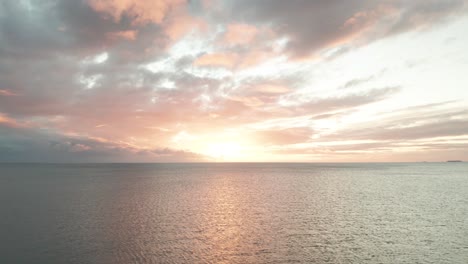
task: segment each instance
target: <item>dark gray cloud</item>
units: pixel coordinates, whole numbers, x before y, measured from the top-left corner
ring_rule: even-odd
[[[225,2],[231,16],[238,20],[271,25],[278,34],[290,37],[290,41],[287,45],[287,50],[294,56],[305,56],[328,47],[338,47],[342,45],[357,45],[363,41],[367,43],[384,37],[414,29],[427,28],[441,21],[446,20],[457,14],[465,12],[467,7],[467,0],[451,0],[445,1],[429,0],[404,1],[388,0],[383,1],[361,0],[321,0],[317,1],[301,0],[284,1],[280,0],[238,0]]]
[[[188,151],[167,148],[147,149],[143,150],[129,145],[116,142],[112,142],[97,138],[92,138],[80,136],[68,136],[48,130],[33,129],[24,127],[8,127],[0,123],[0,162],[109,162],[169,162],[182,161],[189,162],[206,161],[209,159],[202,155]]]
[[[48,60],[60,57],[78,60],[105,51],[109,52],[115,62],[122,64],[150,61],[163,55],[166,48],[170,41],[169,37],[163,32],[160,25],[152,23],[141,25],[135,25],[127,16],[117,21],[109,18],[91,8],[86,1],[65,0],[57,1],[53,0],[31,1],[3,0],[0,4],[0,55],[3,60],[10,59],[17,61],[22,59],[28,61],[36,59]],[[135,34],[135,38],[127,39],[118,33],[131,32]]]

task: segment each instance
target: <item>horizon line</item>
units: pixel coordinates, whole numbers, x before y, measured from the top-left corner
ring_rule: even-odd
[[[51,162],[29,161],[7,161],[9,162],[0,161],[0,164],[218,164],[222,164],[231,163],[236,164],[249,163],[253,164],[255,163],[259,164],[263,163],[274,164],[272,163],[293,164],[361,164],[368,163],[372,164],[385,163],[465,163],[468,161],[460,160],[448,160],[444,161],[341,161],[337,162],[331,161],[319,161],[321,162],[313,161],[199,161],[201,162],[193,161],[185,162],[181,161],[165,162]]]

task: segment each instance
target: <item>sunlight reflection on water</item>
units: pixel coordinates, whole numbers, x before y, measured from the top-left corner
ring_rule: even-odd
[[[468,263],[468,168],[466,164],[429,164],[138,164],[86,165],[0,165],[0,194],[2,237],[1,247],[0,262],[5,263],[439,263]]]

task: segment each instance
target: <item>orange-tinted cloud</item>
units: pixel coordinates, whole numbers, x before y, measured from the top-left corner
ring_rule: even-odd
[[[111,38],[120,38],[130,40],[135,40],[137,36],[138,32],[135,30],[128,30],[124,31],[112,32],[108,34]]]
[[[248,44],[252,42],[256,36],[258,32],[258,29],[254,26],[246,24],[234,23],[228,25],[225,34],[224,33],[223,40],[224,44],[229,45],[244,45]]]
[[[210,54],[205,54],[198,58],[194,61],[194,65],[199,66],[211,66],[222,67],[231,68],[237,64],[239,57],[237,54],[233,53],[212,53]]]
[[[274,57],[279,54],[270,51],[260,50],[252,50],[242,56],[242,60],[240,62],[240,68],[248,68],[262,63]]]
[[[199,57],[194,61],[194,65],[199,66],[222,67],[230,69],[236,68],[243,69],[256,66],[272,58],[277,54],[270,51],[250,50],[246,52],[233,52],[235,51],[218,52],[205,54]]]
[[[9,127],[22,127],[25,126],[16,120],[11,118],[4,114],[0,113],[0,125],[3,125]]]
[[[18,94],[11,91],[7,89],[0,89],[0,96],[17,96]]]
[[[134,24],[140,24],[155,23],[159,24],[162,23],[167,14],[173,9],[183,6],[186,2],[186,0],[169,0],[147,1],[119,0],[88,0],[88,4],[95,10],[111,16],[116,21],[120,21],[123,16],[127,16],[131,18]]]
[[[173,41],[177,40],[185,35],[189,33],[193,30],[204,30],[208,27],[205,21],[199,18],[196,18],[190,15],[183,11],[181,11],[176,14],[167,20],[164,24],[164,31],[167,36]]]
[[[290,92],[291,90],[290,88],[284,85],[275,84],[271,84],[267,83],[268,84],[260,84],[254,87],[254,91],[261,93],[274,94],[284,94]]]
[[[261,144],[270,145],[277,145],[275,146],[300,143],[304,143],[308,141],[313,135],[313,130],[309,128],[305,127],[298,128],[279,129],[267,130],[261,130],[253,132],[256,143],[261,142]]]

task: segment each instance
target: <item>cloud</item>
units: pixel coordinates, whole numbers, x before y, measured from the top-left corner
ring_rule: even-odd
[[[206,161],[208,159],[202,155],[187,151],[167,148],[145,149],[134,148],[130,145],[122,143],[109,141],[97,138],[78,136],[68,136],[55,133],[51,131],[42,131],[35,129],[29,129],[14,127],[2,127],[0,122],[0,133],[8,136],[0,138],[0,162],[25,162],[23,161],[35,162],[142,162]]]
[[[15,127],[21,127],[24,125],[22,124],[16,120],[9,117],[4,114],[0,113],[0,126]]]
[[[124,17],[129,17],[135,24],[156,23],[162,23],[164,19],[171,10],[172,9],[177,8],[185,4],[186,0],[170,0],[148,1],[117,0],[116,0],[88,0],[88,4],[95,10],[111,16],[117,23]]]
[[[396,147],[405,140],[412,141],[440,136],[464,136],[464,107],[453,112],[452,102],[431,104],[405,109],[409,104],[394,103],[414,87],[398,86],[401,76],[377,73],[361,71],[341,77],[338,54],[353,51],[356,47],[403,32],[428,29],[463,12],[465,1],[452,0],[444,2],[428,1],[399,2],[393,1],[220,1],[183,1],[73,0],[19,1],[7,0],[0,3],[0,154],[1,160],[70,161],[196,161],[205,159],[195,152],[202,152],[213,134],[219,135],[219,141],[226,141],[222,136],[233,131],[240,131],[239,141],[253,142],[254,147],[300,151],[305,154],[321,154],[304,149],[294,149],[297,145],[316,143],[320,141],[339,141],[348,136],[356,140],[370,139],[384,141],[382,147],[374,142],[354,145],[355,151],[383,151]],[[377,109],[393,104],[398,106],[389,113],[370,113],[368,118],[381,114],[375,123],[353,124],[353,129],[345,125],[364,109]],[[352,147],[322,148],[322,153],[352,153]],[[331,48],[334,55],[329,57],[314,56],[315,60],[299,60]],[[173,140],[182,130],[194,137],[179,144]],[[434,148],[454,147],[457,143],[439,142]],[[361,62],[353,60],[353,67]]]
[[[254,138],[256,142],[266,145],[266,146],[271,145],[277,146],[282,145],[286,145],[306,142],[312,137],[314,132],[311,128],[305,127],[297,127],[295,128],[280,129],[268,130],[258,130],[254,132],[252,137]]]
[[[283,1],[279,0],[267,1],[258,0],[254,1],[239,0],[241,1],[230,1],[226,8],[231,8],[234,18],[242,18],[253,24],[271,24],[277,35],[286,36],[289,40],[285,49],[293,56],[298,57],[308,56],[326,48],[361,45],[362,42],[367,43],[402,32],[427,28],[439,22],[466,11],[467,5],[466,0],[432,1],[421,0],[413,1],[365,1],[359,0],[337,1],[311,1],[303,0]]]
[[[374,76],[372,76],[365,78],[361,78],[353,79],[349,81],[344,84],[343,88],[347,88],[354,87],[367,82],[372,81],[370,80],[374,79]]]
[[[0,96],[16,96],[19,95],[7,89],[0,89]]]
[[[73,52],[77,55],[87,54],[89,52],[94,52],[104,46],[110,45],[110,41],[106,39],[106,32],[127,30],[125,23],[115,24],[111,21],[107,21],[101,17],[80,1],[14,1],[8,0],[2,2],[2,7],[3,13],[0,17],[0,22],[2,26],[0,29],[0,48],[4,57],[9,57],[13,56],[17,59],[45,58],[65,52]]]
[[[405,140],[422,139],[438,137],[455,136],[461,136],[468,135],[468,119],[463,119],[459,120],[452,120],[433,122],[426,124],[416,125],[409,127],[389,127],[389,128],[380,126],[371,130],[369,129],[364,130],[348,131],[346,134],[349,139],[360,139],[383,140]]]
[[[111,38],[121,38],[129,40],[135,40],[138,32],[135,30],[128,30],[124,31],[112,32],[108,33]]]
[[[446,102],[442,103],[422,105],[412,107],[402,110],[389,113],[379,113],[380,119],[378,125],[369,123],[360,124],[350,128],[346,128],[321,137],[320,140],[325,141],[356,140],[368,140],[378,142],[383,146],[390,148],[397,146],[402,143],[417,146],[425,145],[430,146],[430,141],[420,141],[423,140],[432,140],[440,138],[448,138],[468,136],[468,117],[466,109],[448,108],[448,110],[437,109],[437,107],[450,106],[454,102]]]
[[[337,97],[333,97],[314,99],[302,103],[298,105],[291,109],[295,115],[306,114],[315,114],[333,111],[348,109],[376,102],[383,100],[396,93],[401,91],[401,87],[385,87],[370,90],[358,93],[353,93]]]
[[[194,65],[199,66],[213,66],[230,68],[234,67],[237,63],[238,57],[238,55],[234,53],[213,53],[211,54],[205,54],[201,56],[194,61]]]
[[[422,143],[412,142],[405,144],[397,142],[373,142],[343,141],[341,142],[331,142],[325,145],[318,145],[312,144],[299,147],[290,147],[275,149],[273,151],[281,155],[306,157],[311,160],[326,160],[338,162],[385,162],[389,160],[397,162],[418,162],[425,161],[442,162],[451,159],[458,159],[466,156],[468,152],[466,148],[467,142],[446,143],[440,142]]]
[[[258,29],[254,26],[246,24],[234,23],[228,25],[225,33],[224,34],[222,41],[227,45],[243,45],[250,44],[254,39],[258,33]]]
[[[206,31],[208,26],[205,21],[201,18],[192,16],[185,11],[180,11],[169,18],[163,26],[165,34],[173,41],[175,41],[192,32],[197,30],[200,31]]]

